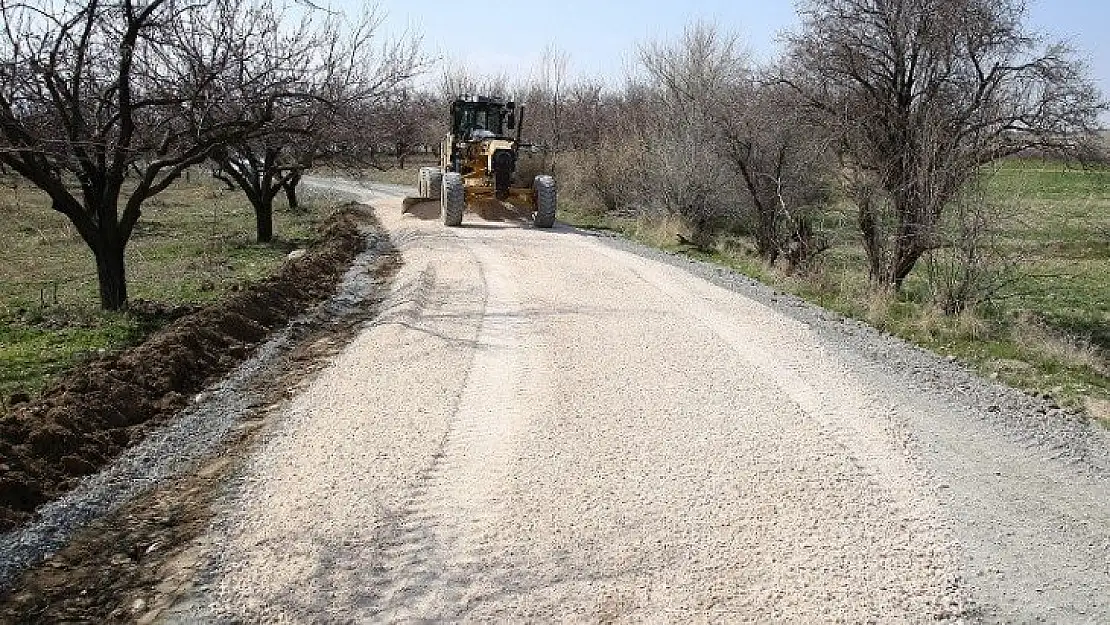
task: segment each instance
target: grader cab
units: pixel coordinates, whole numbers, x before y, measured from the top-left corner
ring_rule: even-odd
[[[441,164],[437,167],[425,167],[420,170],[418,184],[421,197],[440,200],[444,223],[448,226],[460,226],[467,206],[480,201],[506,202],[530,208],[536,227],[549,228],[554,225],[556,208],[556,191],[554,177],[541,173],[543,159],[539,148],[521,141],[524,107],[517,107],[513,102],[491,97],[465,95],[456,99],[450,106],[450,131],[443,141],[440,152]]]

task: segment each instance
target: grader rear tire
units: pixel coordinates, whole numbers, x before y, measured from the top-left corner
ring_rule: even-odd
[[[533,186],[535,207],[534,225],[539,228],[550,228],[554,225],[557,207],[557,192],[554,178],[548,174],[535,177]]]
[[[456,227],[461,225],[466,206],[464,184],[461,174],[455,173],[443,173],[442,178],[441,206],[444,224],[449,227]]]

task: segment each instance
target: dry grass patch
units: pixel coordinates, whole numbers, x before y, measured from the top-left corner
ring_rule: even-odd
[[[659,214],[645,217],[633,223],[630,234],[633,238],[650,246],[666,249],[675,248],[681,240],[689,240],[691,233],[690,229],[681,217],[675,215]]]
[[[1056,363],[1065,368],[1085,368],[1104,376],[1110,376],[1110,360],[1104,352],[1085,338],[1066,334],[1051,328],[1038,321],[1027,316],[1022,316],[1015,323],[1011,330],[1012,338],[1016,345],[1032,353],[1039,354],[1043,360]]]

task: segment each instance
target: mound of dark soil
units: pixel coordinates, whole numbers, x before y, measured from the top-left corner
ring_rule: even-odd
[[[181,317],[132,349],[82,365],[46,389],[39,399],[18,406],[0,420],[0,531],[8,531],[31,517],[38,506],[70,489],[81,476],[93,473],[143,437],[144,433],[186,406],[191,396],[244,360],[274,330],[280,328],[312,304],[329,297],[354,257],[364,249],[365,242],[356,222],[359,209],[353,204],[325,221],[320,242],[299,259],[287,261],[278,274],[217,303]]]

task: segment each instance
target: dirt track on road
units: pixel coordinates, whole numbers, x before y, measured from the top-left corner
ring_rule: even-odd
[[[883,345],[881,357],[861,351],[845,331],[816,328],[783,310],[768,291],[726,289],[675,265],[571,229],[537,230],[511,220],[490,223],[469,214],[463,228],[446,229],[427,212],[401,216],[400,192],[366,193],[404,261],[382,313],[291,402],[229,487],[207,538],[209,565],[193,590],[167,617],[168,622],[498,622],[547,621],[758,622],[923,622],[932,620],[1094,622],[1110,621],[1110,489],[1105,432],[1083,430],[1083,453],[998,420],[999,409],[929,378],[916,383],[898,363],[930,360],[898,341]]]

